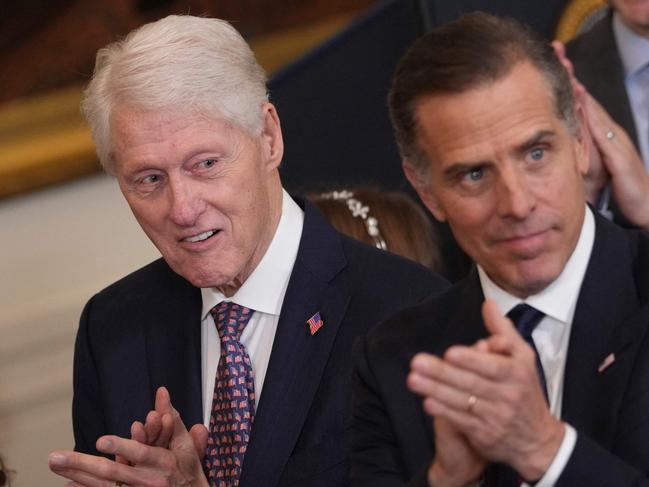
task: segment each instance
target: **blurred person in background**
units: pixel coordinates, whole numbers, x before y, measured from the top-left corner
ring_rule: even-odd
[[[649,169],[649,2],[642,0],[610,0],[610,5],[603,17],[590,28],[566,45],[565,54],[572,63],[575,77],[613,120],[593,135],[599,148],[605,152],[615,151],[625,158],[614,166],[605,165],[613,179],[612,187],[604,185],[597,197],[597,207],[605,214],[626,225],[647,227],[638,223],[634,215],[627,216],[632,206],[628,201],[621,201],[630,191],[622,191],[615,185],[616,171],[620,169],[636,176],[643,168],[646,173]],[[628,176],[629,184],[640,186],[632,181],[633,176]],[[639,154],[635,156],[630,149],[633,145]],[[642,190],[649,190],[646,184]],[[642,177],[641,182],[648,178]]]
[[[397,191],[383,191],[373,187],[361,186],[308,195],[308,199],[323,213],[331,225],[342,233],[368,244],[415,261],[437,273],[443,274],[443,267],[439,250],[439,244],[432,223],[422,208],[405,193]]]

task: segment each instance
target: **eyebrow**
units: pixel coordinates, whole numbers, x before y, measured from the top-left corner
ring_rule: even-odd
[[[457,162],[448,167],[443,171],[443,175],[444,179],[448,180],[452,180],[457,176],[465,173],[473,169],[477,169],[486,166],[491,165],[491,161],[485,160],[484,161],[466,162]]]
[[[478,160],[476,161],[459,161],[452,164],[443,171],[443,177],[448,180],[452,179],[459,174],[462,174],[470,170],[492,165],[492,161],[488,160]],[[536,132],[528,139],[514,148],[513,152],[518,156],[525,154],[530,150],[544,141],[556,137],[556,132],[549,130],[540,130]]]
[[[515,148],[513,152],[517,155],[522,155],[528,152],[536,146],[548,139],[552,139],[556,136],[556,132],[549,130],[539,130],[531,137]]]

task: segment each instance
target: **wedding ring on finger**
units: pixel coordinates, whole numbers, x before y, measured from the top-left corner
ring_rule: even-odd
[[[114,487],[122,487],[123,485],[123,483],[119,481],[116,481],[114,485]]]
[[[609,140],[611,140],[615,138],[615,133],[611,130],[609,129],[606,134],[606,138]]]
[[[467,404],[467,411],[472,414],[478,401],[478,398],[474,395],[473,394],[468,397]]]

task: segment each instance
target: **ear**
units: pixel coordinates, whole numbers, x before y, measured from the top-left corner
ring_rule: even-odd
[[[575,156],[577,160],[577,166],[582,176],[586,176],[589,170],[591,145],[589,142],[589,138],[587,122],[584,109],[581,103],[577,103],[575,109],[575,114],[578,125],[578,131],[575,138]]]
[[[446,221],[446,215],[438,200],[432,190],[432,185],[430,180],[430,176],[425,176],[420,169],[415,168],[408,160],[402,160],[402,167],[406,177],[416,191],[421,200],[438,221]]]
[[[265,103],[262,107],[263,126],[261,135],[262,153],[268,169],[274,169],[278,168],[282,160],[284,149],[283,139],[280,121],[276,110],[273,104],[269,103]]]

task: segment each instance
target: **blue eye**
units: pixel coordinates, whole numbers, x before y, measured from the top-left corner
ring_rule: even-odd
[[[484,172],[483,168],[473,168],[469,170],[468,170],[466,174],[466,176],[469,180],[473,181],[477,181],[483,178],[484,174]]]
[[[530,155],[531,157],[534,161],[538,161],[542,159],[544,155],[544,149],[540,148],[535,148],[530,151]]]
[[[215,166],[217,162],[215,159],[209,159],[202,161],[199,165],[203,168],[209,169]]]

